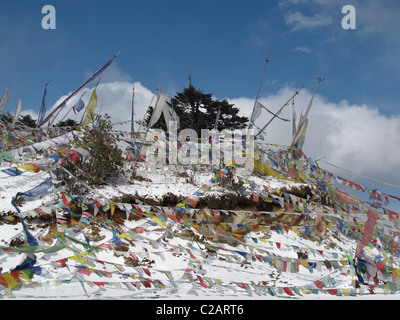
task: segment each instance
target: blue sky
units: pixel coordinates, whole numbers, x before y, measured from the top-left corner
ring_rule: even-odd
[[[118,121],[130,118],[131,83],[136,83],[138,88],[136,105],[138,118],[142,116],[152,95],[160,85],[164,92],[172,96],[187,86],[189,74],[195,87],[220,99],[227,98],[240,108],[242,115],[249,116],[255,99],[266,57],[270,52],[270,59],[260,93],[260,101],[275,112],[300,86],[306,86],[297,100],[299,107],[298,114],[306,108],[318,76],[326,79],[320,87],[312,110],[304,151],[315,158],[325,157],[327,161],[355,172],[400,186],[400,171],[398,167],[400,136],[400,119],[398,90],[400,82],[400,38],[397,33],[400,28],[400,2],[396,0],[340,0],[336,1],[314,0],[257,0],[247,1],[231,0],[207,1],[172,0],[168,1],[92,0],[0,1],[0,93],[9,84],[10,98],[4,110],[13,113],[19,97],[23,100],[23,109],[37,117],[45,84],[50,80],[46,101],[48,109],[74,90],[116,53],[122,53],[104,74],[98,92],[100,105]],[[284,124],[274,121],[267,133],[271,143],[290,144],[291,124]],[[356,8],[356,30],[342,29],[342,7],[350,4]],[[56,8],[56,30],[44,30],[41,25],[43,17],[42,7],[49,4]],[[357,176],[350,177],[344,172],[337,173],[371,187],[376,185]],[[398,194],[399,189],[377,186],[384,191]],[[258,120],[260,126],[270,119],[264,113]],[[291,119],[291,107],[282,116]]]
[[[88,0],[40,1],[21,0],[17,1],[2,1],[0,5],[0,40],[2,44],[0,54],[0,88],[3,89],[9,82],[11,98],[5,110],[14,109],[19,95],[27,109],[39,109],[44,84],[52,80],[48,93],[48,104],[54,103],[58,97],[75,88],[117,52],[122,51],[116,62],[121,74],[111,75],[126,80],[138,81],[151,90],[163,85],[165,91],[173,94],[188,84],[187,78],[190,73],[195,85],[219,98],[244,96],[255,99],[266,55],[270,52],[270,61],[261,95],[274,93],[285,85],[313,89],[317,76],[327,79],[320,91],[334,103],[344,99],[357,104],[370,103],[387,115],[398,114],[397,88],[400,80],[398,57],[400,46],[396,31],[400,28],[396,13],[400,13],[400,4],[394,0],[382,1],[336,1],[332,4],[317,0],[254,1],[173,1]],[[342,8],[344,4],[352,4],[356,7],[357,30],[345,30],[341,28]],[[56,30],[42,30],[42,6],[50,4],[56,8]]]

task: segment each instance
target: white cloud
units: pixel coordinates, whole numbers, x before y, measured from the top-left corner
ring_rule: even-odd
[[[297,11],[293,12],[292,11],[285,14],[285,21],[286,25],[291,26],[293,31],[298,31],[306,29],[314,29],[328,25],[332,24],[333,21],[331,16],[327,15],[324,13],[318,13],[312,16],[304,16],[301,12]]]
[[[298,46],[293,50],[295,51],[304,53],[309,54],[311,53],[311,49],[305,46]]]
[[[400,172],[398,168],[398,160],[400,156],[400,116],[388,117],[379,113],[378,109],[365,105],[354,105],[345,100],[339,103],[333,103],[328,101],[321,95],[317,93],[309,117],[310,121],[308,127],[306,141],[303,149],[307,156],[317,159],[326,156],[325,160],[348,170],[397,185],[400,185]],[[266,142],[287,145],[291,145],[291,122],[285,122],[275,119],[266,130]],[[276,112],[292,95],[296,90],[292,88],[286,87],[275,94],[261,98],[260,102],[271,110]],[[312,94],[310,91],[303,89],[295,99],[295,108],[298,119],[301,112],[306,110]],[[254,100],[247,98],[228,99],[241,109],[241,115],[250,116],[254,104]],[[261,128],[272,116],[264,111],[256,123]],[[292,119],[292,108],[291,103],[281,113],[283,118]],[[329,170],[335,172],[334,168],[324,165]],[[345,176],[347,173],[339,172]]]

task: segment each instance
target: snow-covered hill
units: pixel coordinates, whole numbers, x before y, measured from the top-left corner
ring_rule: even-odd
[[[58,163],[58,158],[52,156],[55,147],[51,146],[46,153],[4,153],[0,173],[0,295],[7,299],[112,299],[261,299],[296,298],[304,299],[327,298],[365,299],[390,294],[398,298],[400,271],[398,261],[398,224],[393,212],[381,211],[372,236],[363,250],[363,259],[354,260],[355,251],[363,235],[364,225],[370,216],[368,204],[340,190],[334,185],[344,180],[316,166],[311,160],[304,157],[297,161],[285,161],[283,146],[266,145],[261,142],[256,146],[265,155],[258,160],[257,173],[237,176],[233,167],[220,168],[215,171],[205,166],[182,166],[166,165],[152,171],[143,163],[138,166],[136,179],[130,180],[125,177],[109,179],[107,184],[78,197],[64,192],[50,172]],[[16,202],[12,199],[19,193],[25,193],[24,202]],[[58,151],[77,147],[64,142]],[[229,179],[241,182],[240,188],[229,185]],[[27,196],[31,190],[39,190],[40,195]],[[48,186],[42,183],[50,178],[53,183]],[[363,187],[352,182],[354,188]]]

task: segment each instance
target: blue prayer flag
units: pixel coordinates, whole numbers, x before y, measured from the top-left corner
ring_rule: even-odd
[[[84,101],[83,103],[82,99],[78,99],[80,100],[75,104],[73,108],[74,108],[76,112],[80,112],[84,107]]]

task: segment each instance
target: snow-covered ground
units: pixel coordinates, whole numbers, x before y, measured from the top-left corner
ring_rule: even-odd
[[[21,222],[13,223],[16,214],[3,216],[0,227],[0,260],[1,274],[8,274],[0,287],[0,293],[4,299],[213,299],[229,300],[297,298],[302,299],[368,299],[387,298],[388,289],[375,287],[373,296],[366,285],[356,286],[354,268],[348,264],[349,257],[353,257],[357,242],[338,231],[334,225],[327,227],[325,241],[319,242],[304,238],[305,227],[263,226],[250,226],[251,230],[240,237],[217,224],[204,222],[195,215],[179,221],[170,215],[166,217],[162,215],[163,210],[172,215],[171,209],[141,205],[135,208],[129,204],[113,204],[129,213],[136,212],[137,219],[125,220],[123,224],[116,225],[99,214],[95,216],[85,212],[80,219],[68,223],[65,219],[65,205],[71,198],[54,198],[53,189],[40,198],[27,201],[19,207],[29,232],[37,241],[36,247],[10,245],[14,239],[26,239],[26,233]],[[161,172],[144,174],[149,181],[137,181],[125,183],[118,179],[110,180],[108,185],[97,189],[86,197],[99,200],[100,212],[110,203],[102,200],[125,194],[160,197],[169,192],[184,197],[192,195],[203,185],[209,183],[212,172],[197,172],[190,183],[169,170]],[[11,176],[0,171],[0,208],[3,213],[16,211],[10,202],[17,192],[27,192],[50,176],[45,170],[35,173],[24,171],[18,176]],[[271,188],[278,188],[291,183],[273,178],[251,177],[258,187],[265,185]],[[12,271],[29,257],[37,259],[31,266],[35,274],[27,275],[20,271]],[[27,218],[56,212],[57,223],[44,223]],[[217,242],[203,236],[207,232],[228,240]],[[210,193],[220,192],[217,186],[212,186]],[[400,297],[396,294],[388,297],[395,298]],[[34,251],[28,254],[23,249]],[[317,220],[319,216],[311,214]]]

